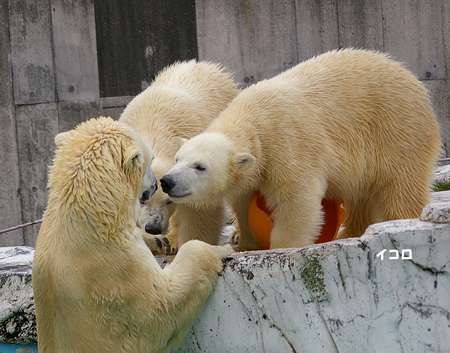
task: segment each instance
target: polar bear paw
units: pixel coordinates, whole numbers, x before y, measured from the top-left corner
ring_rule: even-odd
[[[166,236],[160,234],[158,235],[152,235],[147,233],[143,233],[143,238],[146,244],[154,255],[163,255],[170,254],[171,248],[170,242],[169,241],[166,237]]]
[[[232,234],[230,236],[228,240],[228,243],[235,245],[239,243],[239,237],[240,235],[239,230],[234,230]]]

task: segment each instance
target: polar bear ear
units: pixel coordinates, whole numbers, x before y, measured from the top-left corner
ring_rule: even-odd
[[[69,137],[70,133],[70,131],[66,131],[68,132],[64,132],[57,134],[54,140],[56,145],[56,146],[60,148],[61,147],[65,144],[66,139]]]
[[[125,156],[123,166],[124,169],[128,169],[139,168],[143,166],[145,162],[143,153],[140,149],[135,146],[133,146],[130,150],[125,152]]]
[[[183,146],[188,140],[188,139],[181,137],[177,137],[177,141],[179,145],[179,147]]]
[[[253,155],[244,153],[240,153],[235,156],[234,161],[238,168],[242,171],[244,171],[248,169],[252,166],[253,166],[256,161],[256,159]]]

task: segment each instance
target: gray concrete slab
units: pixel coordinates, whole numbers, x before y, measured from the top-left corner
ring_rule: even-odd
[[[330,1],[300,0],[295,0],[296,18],[296,25],[298,49],[298,61],[301,62],[310,58],[315,55],[323,53],[330,50],[339,48],[339,34],[336,2]]]
[[[199,59],[219,62],[224,64],[235,73],[235,77],[244,87],[263,79],[272,77],[298,63],[295,14],[295,5],[293,0],[272,1],[247,1],[243,2],[237,1],[203,0],[196,0],[197,18]]]
[[[436,80],[424,80],[423,82],[429,91],[432,104],[435,113],[437,117],[440,124],[442,141],[443,141],[445,154],[444,157],[450,157],[450,76],[448,79]]]
[[[7,106],[0,106],[0,145],[1,157],[0,180],[0,229],[11,227],[21,223],[22,218],[21,211],[21,202],[19,192],[19,178],[18,159],[16,138],[15,113],[13,105]],[[20,229],[15,231],[0,235],[0,244],[3,246],[23,245],[23,230]]]
[[[0,230],[21,223],[21,207],[20,198],[18,193],[19,187],[19,177],[17,147],[15,117],[15,108],[13,104],[13,87],[12,76],[11,47],[9,31],[9,1],[0,1],[0,127],[0,141],[1,161],[2,167],[0,171]],[[0,236],[0,244],[6,246],[19,245],[23,244],[23,230],[18,230]]]
[[[101,99],[101,115],[113,118],[113,119],[118,120],[123,112],[125,108],[128,104],[135,96],[124,96],[122,97],[106,97]]]
[[[450,6],[448,0],[424,1],[398,0],[399,1],[383,0],[384,36],[384,51],[393,55],[396,59],[406,63],[409,68],[422,80],[434,79],[448,79],[448,70],[450,55],[450,47],[448,43],[448,36],[450,32]]]
[[[95,101],[99,104],[100,95],[99,90],[99,79],[98,72],[94,8],[94,2],[89,0],[70,2],[62,0],[50,0],[52,13],[51,19],[56,77],[56,82],[58,97],[58,101]]]
[[[340,47],[347,47],[362,48],[383,51],[383,43],[382,0],[363,1],[359,0],[347,0],[345,1],[337,1],[338,18],[339,26],[339,41]]]
[[[97,100],[92,102],[83,101],[85,102],[75,101],[68,101],[64,102],[58,103],[59,125],[59,129],[61,132],[70,130],[76,127],[80,123],[93,118],[97,117],[101,115],[101,110],[100,105]]]
[[[47,204],[48,196],[47,190],[48,168],[52,161],[55,149],[54,138],[59,133],[58,122],[57,104],[54,103],[50,104],[41,104],[17,106],[16,111],[17,138],[20,143],[18,147],[18,155],[20,175],[20,190],[22,210],[22,221],[27,222],[41,219]],[[39,225],[24,228],[24,245],[30,246],[34,246]]]
[[[11,54],[13,71],[14,89],[14,100],[16,105],[41,103],[48,102],[55,102],[55,76],[53,64],[53,54],[50,9],[48,0],[36,0],[30,1],[24,0],[10,1],[10,20]]]
[[[11,46],[9,32],[9,1],[5,0],[1,0],[0,3],[0,106],[7,106],[13,104],[12,85],[12,77],[11,50]]]

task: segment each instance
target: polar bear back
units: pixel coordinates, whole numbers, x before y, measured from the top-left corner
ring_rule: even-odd
[[[306,165],[316,165],[321,175],[325,172],[330,193],[339,188],[341,193],[351,195],[355,188],[364,187],[371,184],[370,179],[382,183],[396,175],[406,179],[410,173],[426,174],[430,179],[436,158],[441,148],[438,123],[431,107],[426,89],[402,64],[392,60],[386,55],[369,51],[348,49],[326,53],[298,65],[269,80],[262,81],[244,90],[209,128],[206,132],[220,132],[232,135],[246,146],[254,135],[261,141],[262,157],[267,159],[266,174],[277,173],[271,168],[280,168],[280,160],[285,168],[302,169]],[[292,157],[301,154],[299,158]]]
[[[134,98],[122,113],[120,120],[134,128],[152,148],[157,158],[172,160],[179,147],[178,137],[190,138],[204,131],[211,121],[216,118],[219,114],[238,93],[237,87],[231,75],[218,65],[210,62],[198,62],[191,60],[183,62],[178,62],[171,65],[158,74],[151,86]]]

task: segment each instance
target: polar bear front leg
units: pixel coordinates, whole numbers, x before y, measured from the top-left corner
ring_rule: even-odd
[[[253,236],[251,231],[248,216],[249,218],[249,209],[251,200],[254,194],[253,191],[235,200],[231,203],[237,219],[239,226],[239,236],[238,245],[235,249],[235,251],[240,251],[259,250],[260,248]]]
[[[274,227],[271,234],[271,249],[280,248],[296,248],[303,247],[314,244],[320,232],[323,222],[324,215],[320,196],[308,198],[308,202],[301,198],[287,202],[283,202],[277,205],[272,214],[274,222]]]
[[[200,240],[212,245],[218,245],[225,220],[225,209],[223,204],[206,205],[198,206],[192,206],[188,204],[177,204],[177,212],[179,224],[178,233],[178,247],[191,240],[195,239]]]
[[[179,227],[178,212],[176,209],[174,213],[170,218],[169,226],[169,230],[166,236],[166,237],[170,243],[168,251],[167,250],[166,255],[174,255],[177,253],[178,249],[178,239]]]
[[[160,315],[159,319],[164,320],[169,318],[168,322],[176,322],[176,330],[172,331],[170,340],[166,347],[176,347],[180,345],[187,332],[200,314],[202,310],[206,300],[214,288],[218,279],[218,275],[223,269],[223,263],[222,259],[230,255],[234,252],[230,245],[220,246],[213,246],[197,240],[192,240],[180,246],[178,253],[172,263],[165,267],[162,271],[166,276],[169,286],[167,292],[167,297],[163,298],[166,305],[165,315]]]

